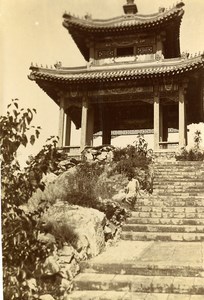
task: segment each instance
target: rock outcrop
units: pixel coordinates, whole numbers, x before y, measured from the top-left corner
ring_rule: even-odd
[[[43,290],[48,294],[42,295],[40,299],[49,299],[49,295],[51,297],[63,299],[70,291],[72,287],[72,280],[80,272],[79,265],[80,261],[97,255],[105,248],[105,236],[104,229],[106,225],[106,218],[104,213],[98,211],[98,210],[76,206],[71,206],[59,200],[57,203],[48,209],[42,218],[42,223],[43,221],[46,234],[40,234],[39,238],[50,251],[50,255],[46,259],[43,265],[43,269],[40,281],[40,285],[43,286]],[[69,229],[71,234],[74,233],[73,237],[78,237],[73,240],[71,246],[71,241],[67,242],[62,238],[62,231],[60,231],[60,225],[64,229]],[[54,228],[52,233],[46,232],[48,223],[49,228]],[[58,242],[61,237],[61,244]],[[64,233],[66,238],[67,233]]]

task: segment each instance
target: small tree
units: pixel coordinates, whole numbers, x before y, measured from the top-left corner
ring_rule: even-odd
[[[37,221],[41,211],[40,209],[32,214],[24,212],[20,207],[21,204],[26,202],[32,194],[33,190],[30,185],[29,181],[28,172],[21,171],[17,158],[17,150],[21,145],[26,146],[29,142],[34,145],[35,139],[40,135],[40,127],[35,127],[30,125],[36,112],[35,109],[19,109],[18,103],[18,99],[14,99],[8,106],[8,110],[6,115],[0,117],[0,134],[1,156],[2,184],[2,230],[3,236],[2,240],[3,258],[3,273],[4,299],[28,299],[29,293],[27,286],[27,280],[34,276],[35,269],[37,270],[40,259],[46,256],[46,252],[38,240],[38,234],[39,230]]]
[[[201,131],[200,130],[196,130],[194,137],[194,146],[195,150],[199,150],[200,149],[200,145],[202,141],[201,135]]]
[[[178,160],[187,161],[203,161],[204,159],[204,152],[201,148],[200,145],[202,141],[201,135],[201,131],[200,130],[196,130],[194,134],[194,147],[189,150],[186,149],[186,147],[184,147],[180,150],[176,156],[177,161]]]

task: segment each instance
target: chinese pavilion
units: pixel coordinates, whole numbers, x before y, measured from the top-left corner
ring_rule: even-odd
[[[204,55],[191,56],[187,53],[180,53],[180,26],[184,11],[184,3],[180,2],[170,9],[160,8],[157,13],[149,15],[139,14],[134,0],[127,0],[127,4],[123,6],[124,12],[122,16],[104,20],[94,19],[88,15],[81,19],[66,13],[63,16],[63,25],[69,32],[87,63],[85,67],[68,68],[62,67],[60,63],[55,65],[55,69],[42,68],[31,66],[29,79],[34,80],[60,107],[59,128],[59,147],[70,146],[71,120],[81,131],[80,151],[87,146],[93,146],[93,134],[102,131],[102,144],[111,144],[111,130],[153,129],[154,135],[154,151],[185,146],[187,142],[187,125],[193,123],[204,121]],[[168,128],[178,129],[178,143],[169,143],[168,138]]]

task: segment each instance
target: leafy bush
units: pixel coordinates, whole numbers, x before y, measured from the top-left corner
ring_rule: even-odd
[[[116,164],[112,171],[113,173],[116,172],[120,174],[124,174],[128,177],[134,177],[138,179],[143,189],[149,189],[147,178],[149,175],[149,171],[148,173],[149,166],[152,160],[152,150],[148,150],[146,141],[142,135],[138,135],[138,139],[135,143],[135,145],[129,145],[125,148],[120,149],[116,149],[113,153],[114,153],[114,156],[113,161],[117,163]]]
[[[128,180],[125,174],[116,174],[118,173],[112,174],[112,168],[108,167],[109,168],[105,168],[103,173],[100,175],[96,184],[94,187],[94,193],[99,197],[103,199],[111,199],[114,195],[118,193],[119,190],[123,189],[127,186],[128,182]],[[112,167],[114,168],[114,164]]]
[[[121,185],[126,186],[127,182],[127,178],[123,175],[119,174],[110,176],[108,176],[109,170],[105,170],[106,166],[101,162],[95,162],[93,163],[85,162],[76,166],[76,172],[72,175],[68,176],[64,191],[61,200],[68,202],[69,204],[76,205],[93,208],[98,210],[104,212],[109,220],[118,222],[122,220],[126,214],[125,210],[117,203],[111,200],[105,200],[107,199],[111,199],[113,195],[117,192],[117,190],[121,189]]]
[[[97,204],[96,203],[98,199],[91,194],[90,195],[86,193],[78,191],[79,192],[75,191],[77,192],[72,192],[67,194],[66,197],[66,201],[70,204],[74,205],[78,205],[84,207],[96,208]]]
[[[126,219],[127,215],[127,211],[118,203],[114,201],[110,200],[103,200],[97,203],[98,204],[96,208],[101,211],[104,212],[108,220],[117,225],[124,221]]]
[[[36,111],[33,109],[19,109],[18,100],[14,99],[8,106],[8,110],[6,115],[0,117],[0,133],[2,181],[2,226],[3,274],[4,299],[29,299],[29,293],[26,280],[34,276],[38,269],[40,261],[44,259],[47,254],[47,250],[42,247],[38,239],[39,230],[38,221],[43,211],[40,208],[32,213],[27,213],[19,206],[24,203],[29,199],[36,187],[32,186],[29,179],[29,172],[20,170],[20,166],[17,160],[17,150],[21,145],[25,146],[29,143],[34,144],[36,138],[38,138],[40,131],[39,127],[30,126],[31,122]]]
[[[68,203],[82,206],[95,208],[96,204],[94,203],[97,201],[97,197],[94,191],[94,188],[97,183],[99,177],[103,171],[104,167],[104,164],[99,162],[90,163],[86,162],[83,162],[76,166],[76,171],[73,176],[69,176],[68,178],[67,187],[67,193],[65,192],[64,198]]]
[[[183,161],[203,161],[204,159],[204,151],[200,149],[200,144],[202,141],[201,137],[201,133],[198,129],[195,133],[194,140],[194,147],[188,150],[186,149],[188,148],[184,147],[176,154],[176,160]]]

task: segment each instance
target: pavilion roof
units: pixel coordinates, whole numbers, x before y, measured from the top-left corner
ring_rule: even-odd
[[[73,68],[62,68],[50,69],[41,67],[37,67],[31,66],[30,68],[31,72],[28,78],[37,82],[42,81],[54,82],[59,83],[67,84],[90,83],[96,83],[137,79],[149,79],[165,77],[184,75],[186,73],[190,72],[204,68],[204,54],[201,55],[196,55],[193,57],[188,58],[186,57],[182,57],[174,59],[164,59],[160,61],[153,61],[138,63],[140,62],[117,64],[112,64],[100,66],[89,66]]]
[[[132,29],[134,30],[148,29],[152,28],[153,29],[157,28],[166,23],[176,20],[181,20],[184,13],[183,7],[184,3],[181,1],[170,9],[166,9],[162,8],[156,13],[147,15],[139,14],[125,14],[121,16],[109,19],[100,20],[98,19],[92,19],[91,16],[85,16],[84,19],[73,16],[65,12],[63,16],[64,19],[63,26],[68,29],[71,33],[73,29],[80,31],[84,31],[90,33],[109,32],[128,31]]]

